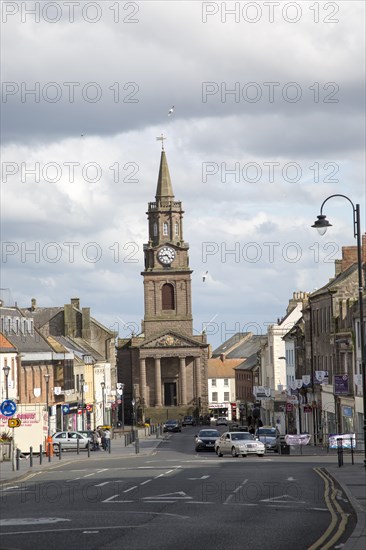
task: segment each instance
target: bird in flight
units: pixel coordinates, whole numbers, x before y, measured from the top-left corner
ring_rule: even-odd
[[[208,274],[208,271],[205,271],[207,272],[203,275],[202,279],[203,277],[203,281],[204,283]]]
[[[171,116],[173,114],[174,110],[174,104],[168,112],[168,116]]]

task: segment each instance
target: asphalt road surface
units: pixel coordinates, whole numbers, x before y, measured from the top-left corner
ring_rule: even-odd
[[[119,458],[101,453],[100,461],[89,464],[87,460],[72,464],[63,463],[45,471],[37,481],[15,482],[1,491],[1,549],[71,550],[75,549],[182,550],[202,549],[219,550],[230,548],[241,550],[250,549],[290,550],[336,548],[344,542],[354,527],[354,518],[341,491],[317,464],[292,462],[288,460],[278,460],[268,455],[262,458],[256,456],[244,458],[218,457],[212,452],[194,452],[194,438],[197,428],[187,427],[180,433],[171,435],[161,443],[153,455]]]

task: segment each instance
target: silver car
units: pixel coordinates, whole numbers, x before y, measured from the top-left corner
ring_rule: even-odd
[[[70,450],[68,449],[77,450],[79,441],[79,449],[85,449],[88,447],[88,443],[91,443],[91,439],[83,434],[75,431],[64,431],[62,432],[56,432],[52,437],[53,446],[55,451],[59,451],[59,446],[61,445],[62,450]]]
[[[256,439],[253,435],[247,432],[224,432],[215,442],[215,451],[217,455],[221,457],[225,454],[229,454],[234,457],[238,457],[239,455],[246,456],[249,454],[255,454],[261,457],[263,457],[265,450],[264,444]]]

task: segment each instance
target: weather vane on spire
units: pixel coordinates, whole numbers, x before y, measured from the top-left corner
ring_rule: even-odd
[[[162,142],[162,151],[164,151],[164,140],[168,139],[166,138],[162,133],[160,137],[156,137],[156,141],[157,140]]]

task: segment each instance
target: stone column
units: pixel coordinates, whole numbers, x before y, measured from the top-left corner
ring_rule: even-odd
[[[146,397],[146,359],[144,358],[140,358],[140,397],[143,401],[144,405],[147,406]]]
[[[196,385],[196,390],[197,394],[196,397],[197,399],[202,396],[201,395],[202,388],[201,385],[201,362],[200,357],[196,357],[194,360],[195,364]]]
[[[180,368],[180,390],[181,388],[180,395],[180,404],[182,405],[186,405],[187,403],[187,393],[186,372],[186,361],[185,357],[181,357],[179,358]]]
[[[161,359],[159,358],[155,358],[155,406],[162,406],[162,401],[161,382]]]

